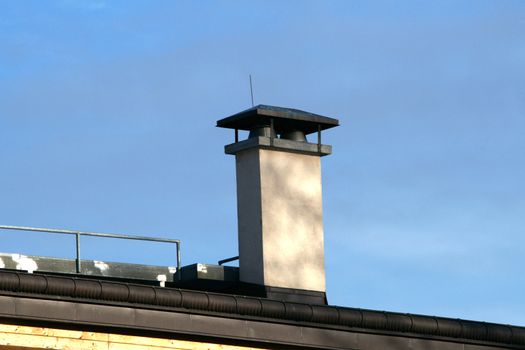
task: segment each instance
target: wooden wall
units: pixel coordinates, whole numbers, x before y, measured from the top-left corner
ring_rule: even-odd
[[[145,350],[252,350],[260,350],[260,348],[245,347],[208,343],[170,339],[102,333],[83,331],[67,330],[51,328],[35,327],[0,324],[0,350],[7,350],[55,349],[60,350]]]

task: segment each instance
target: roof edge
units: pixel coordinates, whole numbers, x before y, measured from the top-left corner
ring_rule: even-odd
[[[32,295],[42,299],[68,299],[73,301],[106,304],[140,308],[141,306],[166,308],[186,312],[204,312],[236,318],[248,317],[277,323],[285,321],[319,325],[324,328],[337,329],[345,328],[349,330],[362,329],[385,332],[391,332],[405,336],[413,334],[424,337],[444,337],[459,340],[481,341],[500,344],[525,346],[525,328],[516,326],[441,317],[407,314],[343,307],[305,304],[272,300],[268,299],[152,286],[87,279],[15,272],[0,270],[0,294],[11,295]]]

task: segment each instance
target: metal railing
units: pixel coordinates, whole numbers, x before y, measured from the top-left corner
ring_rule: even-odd
[[[81,274],[81,263],[80,248],[81,246],[80,237],[85,236],[100,237],[133,240],[147,241],[176,244],[176,261],[177,273],[181,267],[180,240],[174,239],[139,236],[119,234],[88,232],[71,230],[40,228],[30,227],[0,225],[0,229],[9,230],[26,231],[50,233],[76,235],[76,272]]]
[[[233,257],[221,260],[218,261],[218,265],[222,265],[229,262],[237,260],[239,260],[239,256],[235,256]]]

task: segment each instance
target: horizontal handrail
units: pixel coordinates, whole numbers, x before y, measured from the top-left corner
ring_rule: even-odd
[[[239,256],[235,256],[233,257],[221,260],[218,261],[218,265],[223,265],[225,263],[237,260],[239,260]]]
[[[176,239],[141,236],[120,234],[91,232],[83,231],[58,229],[42,228],[20,226],[0,225],[0,229],[9,230],[26,231],[50,233],[76,235],[76,267],[77,273],[81,273],[80,244],[80,236],[88,236],[110,238],[134,240],[148,241],[166,243],[171,243],[176,245],[177,272],[181,268],[180,240]]]

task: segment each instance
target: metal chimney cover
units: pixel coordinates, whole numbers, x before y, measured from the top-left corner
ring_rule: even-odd
[[[339,120],[295,109],[273,106],[263,105],[259,105],[228,117],[217,121],[217,127],[221,127],[226,128],[242,130],[252,130],[255,126],[266,125],[270,126],[272,118],[275,132],[281,134],[296,131],[302,131],[305,135],[335,127],[339,125]]]

